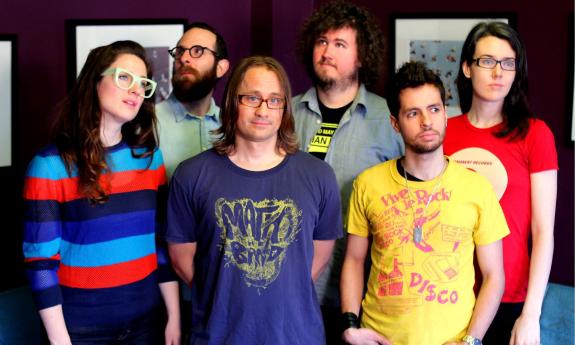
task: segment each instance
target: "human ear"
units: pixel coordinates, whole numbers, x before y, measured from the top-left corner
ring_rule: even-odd
[[[221,78],[224,74],[225,75],[229,68],[230,62],[229,64],[229,60],[225,59],[221,59],[217,61],[216,74],[217,78]]]
[[[466,78],[471,78],[471,69],[467,62],[465,61],[464,61],[461,66],[462,71]]]

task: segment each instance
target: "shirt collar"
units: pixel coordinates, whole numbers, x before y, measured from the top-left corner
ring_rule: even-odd
[[[365,116],[366,112],[367,94],[367,90],[362,82],[359,87],[358,92],[351,105],[349,109],[353,115],[356,111],[356,107],[360,114]],[[306,103],[308,108],[312,111],[318,114],[321,114],[319,107],[316,88],[312,87],[302,96],[301,101],[302,103]]]
[[[184,120],[186,116],[194,117],[199,119],[200,116],[188,112],[184,106],[176,97],[172,92],[166,101],[169,103],[169,104],[173,114],[176,122],[180,122]],[[213,96],[210,101],[210,106],[207,113],[203,116],[207,118],[211,118],[212,120],[219,121],[219,115],[220,109],[215,103]]]

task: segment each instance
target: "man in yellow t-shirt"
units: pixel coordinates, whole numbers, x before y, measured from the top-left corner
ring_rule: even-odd
[[[387,99],[390,106],[392,126],[402,135],[405,143],[405,156],[375,166],[366,170],[355,179],[349,208],[348,231],[349,235],[341,280],[342,312],[348,328],[343,333],[344,340],[351,344],[369,343],[402,345],[479,344],[499,305],[504,286],[501,239],[510,232],[496,196],[487,180],[444,156],[442,147],[447,119],[444,106],[445,92],[440,78],[423,64],[414,62],[405,64],[393,78]],[[364,262],[369,248],[369,236],[373,237],[371,252],[372,267],[369,276],[367,292],[362,302]],[[474,251],[484,280],[476,300],[473,288],[475,282]],[[361,325],[356,319],[361,309]]]

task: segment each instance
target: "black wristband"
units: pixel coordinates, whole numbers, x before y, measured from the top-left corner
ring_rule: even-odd
[[[359,320],[357,315],[354,313],[350,312],[346,312],[341,315],[341,318],[342,330],[345,330],[349,328],[360,328]]]

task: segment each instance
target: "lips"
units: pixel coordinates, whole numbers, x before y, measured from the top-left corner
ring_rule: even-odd
[[[139,106],[139,102],[137,100],[133,100],[127,99],[129,100],[123,100],[123,103],[128,105],[129,106],[133,108],[137,108]]]
[[[426,132],[422,132],[418,137],[425,140],[430,140],[434,139],[439,136],[439,133],[435,131],[424,131]]]

